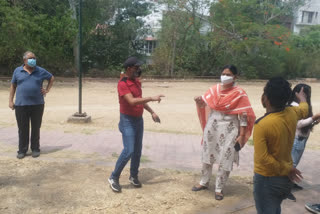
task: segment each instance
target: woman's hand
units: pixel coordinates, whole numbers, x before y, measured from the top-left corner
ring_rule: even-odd
[[[306,102],[306,94],[304,93],[304,89],[302,86],[301,89],[298,94],[297,92],[295,93],[297,98],[299,100],[299,104],[301,102]]]
[[[205,104],[205,103],[202,98],[201,96],[198,96],[194,97],[194,99],[197,105],[202,106],[206,105]]]
[[[312,125],[316,125],[319,124],[320,118],[320,113],[313,115],[312,118],[313,122]]]
[[[312,119],[315,121],[320,119],[320,113],[318,113],[314,115],[313,114]]]
[[[303,178],[302,173],[297,169],[293,167],[293,169],[292,167],[288,175],[289,179],[293,182],[300,182]]]
[[[159,123],[161,122],[160,119],[157,114],[153,112],[151,115],[152,115],[152,118],[154,122]]]
[[[158,101],[159,104],[160,102],[162,97],[166,97],[164,95],[160,94],[161,95],[156,95],[158,96],[151,97],[151,101]]]
[[[236,140],[236,142],[238,142],[239,143],[241,148],[243,148],[243,146],[244,146],[246,142],[245,141],[245,135],[239,135]]]

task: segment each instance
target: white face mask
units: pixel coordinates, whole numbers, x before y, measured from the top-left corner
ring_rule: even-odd
[[[230,83],[234,82],[234,80],[232,76],[221,75],[221,81],[222,85],[230,84]]]

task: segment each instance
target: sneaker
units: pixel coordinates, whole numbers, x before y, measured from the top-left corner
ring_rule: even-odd
[[[307,210],[311,212],[316,214],[320,214],[320,204],[306,204],[305,207]]]
[[[18,153],[17,158],[19,159],[23,159],[24,158],[26,154],[24,153]]]
[[[40,151],[32,151],[32,157],[35,158],[39,157],[40,155]]]
[[[137,188],[140,188],[142,185],[140,181],[139,182],[138,177],[132,177],[130,176],[129,180],[132,185]]]
[[[292,200],[294,202],[296,202],[296,197],[290,192],[287,197],[287,199]]]
[[[121,187],[118,180],[110,178],[109,177],[108,181],[110,185],[110,188],[115,192],[121,192]]]

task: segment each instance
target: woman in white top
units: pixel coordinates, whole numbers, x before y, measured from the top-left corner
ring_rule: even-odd
[[[227,65],[222,68],[221,75],[221,83],[213,85],[204,95],[195,97],[200,124],[203,129],[202,154],[202,174],[200,182],[193,187],[191,191],[198,191],[208,189],[209,184],[212,174],[213,164],[219,165],[216,177],[215,194],[215,200],[221,200],[224,198],[223,189],[233,168],[233,163],[239,164],[239,151],[245,144],[248,140],[251,134],[255,120],[255,116],[248,97],[245,91],[235,84],[236,79],[238,74],[237,69],[234,65]]]
[[[307,141],[311,131],[312,131],[314,125],[318,124],[320,119],[320,113],[313,115],[311,101],[311,88],[309,85],[305,84],[299,84],[294,87],[294,88],[292,92],[292,95],[288,103],[292,106],[296,106],[299,105],[296,97],[295,93],[300,91],[302,87],[307,97],[307,102],[309,106],[309,113],[307,118],[298,121],[295,136],[294,142],[292,150],[292,154],[293,166],[296,167],[299,163],[305,148],[306,144]]]

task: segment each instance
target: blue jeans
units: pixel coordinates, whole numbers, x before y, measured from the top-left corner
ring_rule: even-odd
[[[283,200],[287,197],[291,190],[293,184],[287,176],[278,176],[266,177],[256,173],[254,175],[254,196],[257,214],[281,214],[281,204]]]
[[[295,166],[296,168],[299,163],[305,149],[306,143],[308,139],[308,137],[295,137],[293,146],[291,154],[292,156],[293,164],[294,168]]]
[[[129,160],[131,159],[130,176],[137,177],[139,168],[142,149],[142,144],[144,127],[143,118],[141,117],[135,117],[123,114],[120,113],[119,129],[122,134],[123,147],[124,147],[116,163],[115,168],[111,175],[111,179],[119,179],[121,173],[124,168]]]

